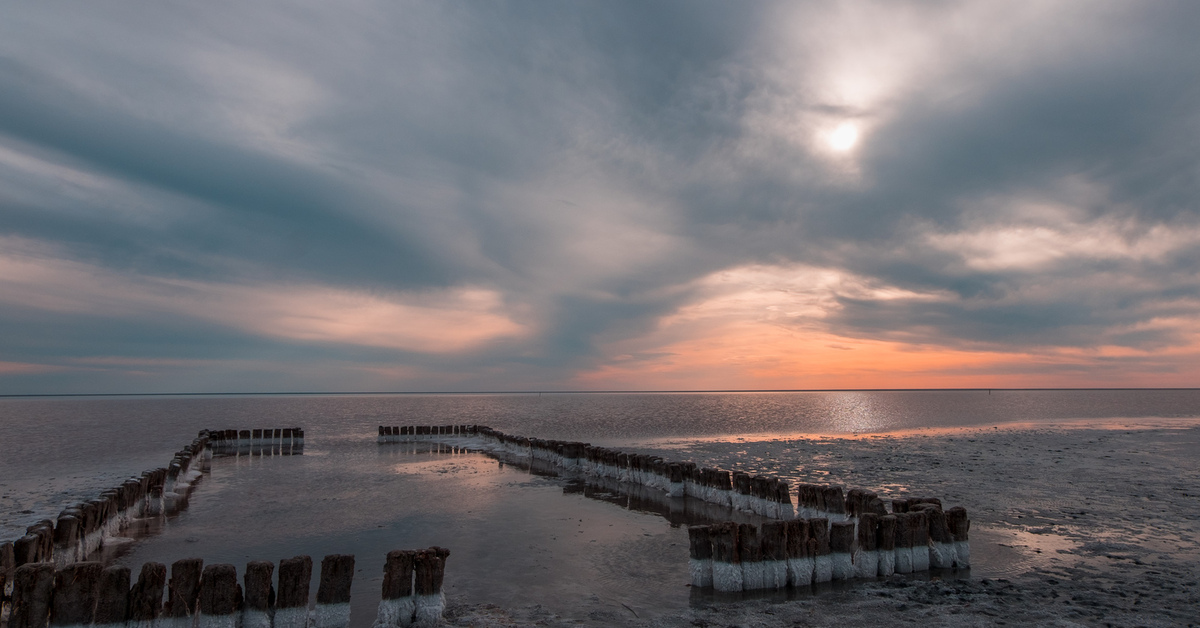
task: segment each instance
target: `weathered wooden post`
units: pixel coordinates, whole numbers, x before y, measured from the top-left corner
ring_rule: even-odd
[[[347,628],[350,620],[350,596],[355,563],[353,555],[326,555],[322,561],[315,613],[314,628]]]
[[[934,568],[952,568],[955,563],[956,555],[953,537],[950,532],[945,513],[940,509],[931,509],[926,512],[929,519],[929,528],[931,541],[930,548],[930,565]]]
[[[172,628],[191,628],[193,624],[193,617],[196,611],[199,594],[199,588],[203,564],[202,559],[196,558],[177,560],[171,567],[171,576],[168,582],[168,599],[164,614],[167,618],[166,625]]]
[[[198,593],[198,628],[237,628],[240,597],[238,586],[236,568],[229,564],[214,564],[204,568]]]
[[[79,562],[63,567],[56,572],[52,599],[50,619],[51,625],[60,627],[73,626],[90,626],[94,620],[100,574],[104,566],[98,562]]]
[[[279,590],[273,622],[274,628],[308,628],[308,610],[312,565],[310,556],[298,556],[290,559],[284,559],[279,562]]]
[[[272,628],[272,613],[276,596],[272,581],[274,566],[270,561],[253,561],[247,564],[243,578],[244,588],[244,597],[241,624],[242,628]]]
[[[814,561],[808,550],[808,542],[810,535],[808,519],[795,519],[787,522],[786,534],[788,569],[788,583],[794,587],[808,586],[812,584],[814,569]]]
[[[743,523],[738,526],[738,553],[741,560],[743,579],[743,590],[747,591],[764,589],[764,580],[761,545],[757,527],[752,524]]]
[[[738,524],[731,522],[727,522],[712,525],[709,530],[713,545],[713,585],[715,590],[728,593],[742,591],[744,585],[740,558],[738,551]]]
[[[689,526],[689,570],[693,587],[713,587],[713,552],[709,526]]]
[[[859,515],[857,528],[858,540],[858,550],[854,557],[855,570],[857,578],[875,578],[879,572],[878,529],[878,516],[873,513],[863,512]]]
[[[954,539],[955,557],[955,567],[960,568],[970,568],[970,551],[968,535],[970,524],[966,510],[960,506],[945,511],[947,524]]]
[[[853,549],[855,538],[855,523],[851,521],[841,521],[832,523],[830,533],[831,557],[831,575],[833,580],[845,580],[852,579],[855,574],[853,562]]]
[[[913,541],[913,523],[911,513],[903,511],[894,515],[897,521],[894,552],[895,558],[895,572],[901,574],[912,573],[913,569],[912,557]],[[895,507],[895,501],[892,506]]]
[[[48,624],[56,572],[51,564],[34,562],[21,565],[15,568],[11,607],[8,628],[45,628]]]
[[[786,588],[788,580],[788,569],[786,535],[787,521],[772,521],[762,524],[760,531],[760,542],[762,562],[763,588],[768,589],[781,589]]]
[[[896,560],[895,553],[897,520],[896,515],[889,514],[879,518],[879,524],[877,540],[877,545],[879,556],[879,569],[878,576],[889,577],[895,573]]]
[[[415,611],[415,601],[413,597],[413,570],[416,552],[409,550],[395,550],[388,553],[385,562],[381,599],[374,628],[406,627],[411,625]]]
[[[94,619],[94,628],[125,628],[129,619],[129,610],[131,571],[128,567],[114,565],[104,568],[100,575]]]
[[[931,562],[929,541],[930,521],[927,510],[921,507],[931,504],[923,503],[911,508],[909,514],[910,518],[912,542],[912,567],[914,572],[928,571]]]
[[[440,623],[445,604],[444,594],[442,590],[446,559],[450,554],[449,550],[435,546],[428,549],[418,551],[414,559],[415,585],[415,602],[414,625],[422,627],[432,627]]]
[[[814,564],[814,583],[829,582],[832,578],[832,562],[830,540],[830,533],[828,519],[824,518],[811,518],[809,522],[811,538],[815,541]]]
[[[143,565],[137,582],[129,593],[129,628],[154,628],[159,622],[159,618],[163,608],[163,593],[167,579],[167,570],[165,564],[150,562]]]

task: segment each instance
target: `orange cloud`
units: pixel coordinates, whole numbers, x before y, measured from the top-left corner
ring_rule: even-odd
[[[1116,346],[1080,348],[976,348],[845,336],[832,332],[824,322],[838,309],[837,295],[879,299],[941,299],[945,295],[912,293],[883,286],[834,270],[799,267],[755,266],[718,273],[699,282],[703,298],[662,319],[654,330],[642,336],[608,343],[608,360],[576,377],[578,387],[594,389],[797,389],[1077,387],[1114,386],[1191,387],[1200,379],[1200,337],[1193,332],[1190,341],[1165,350],[1148,351]],[[1195,320],[1155,321],[1155,325],[1194,330]]]

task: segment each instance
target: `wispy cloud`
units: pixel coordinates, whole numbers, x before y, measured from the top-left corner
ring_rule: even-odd
[[[0,326],[0,391],[202,389],[641,388],[982,385],[1194,383],[1200,265],[1199,152],[1200,106],[1194,38],[1200,10],[1190,4],[1095,2],[593,3],[530,7],[508,1],[475,6],[354,0],[292,3],[71,7],[36,2],[9,8],[0,24]]]

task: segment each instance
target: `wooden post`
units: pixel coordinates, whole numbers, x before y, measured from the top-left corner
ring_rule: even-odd
[[[172,619],[167,624],[173,628],[191,628],[193,624],[192,618],[196,611],[199,594],[200,579],[202,574],[203,560],[198,558],[177,560],[171,567],[171,575],[168,585],[168,600],[164,615]]]
[[[692,586],[705,588],[713,586],[713,552],[709,526],[689,526],[688,530],[689,536],[689,569]]]
[[[912,567],[914,572],[928,571],[931,562],[930,549],[930,520],[927,511],[923,506],[934,507],[931,503],[926,502],[915,505],[910,505],[910,518],[912,542]]]
[[[55,572],[52,564],[33,562],[16,567],[14,574],[11,609],[9,617],[8,628],[44,628],[48,625],[51,603],[55,581]]]
[[[138,580],[130,592],[129,597],[129,628],[153,628],[157,623],[163,608],[163,593],[167,579],[167,570],[165,564],[150,562],[142,566]]]
[[[814,572],[814,561],[808,550],[808,541],[810,536],[809,523],[807,519],[795,519],[787,522],[786,535],[788,570],[788,584],[794,587],[808,586],[812,584]]]
[[[879,554],[879,569],[878,576],[889,577],[895,573],[896,560],[895,556],[897,517],[889,514],[879,518],[879,524],[877,540],[877,546]]]
[[[906,574],[913,572],[912,556],[913,542],[913,523],[910,514],[906,511],[895,514],[897,523],[896,527],[894,552],[895,558],[895,573]]]
[[[809,522],[811,538],[815,541],[814,566],[814,583],[829,582],[832,578],[832,562],[830,540],[830,533],[828,519],[824,518],[811,518]]]
[[[129,617],[129,610],[131,571],[128,567],[115,565],[104,568],[100,575],[94,619],[95,628],[125,628]]]
[[[875,578],[879,571],[878,532],[878,516],[873,513],[864,512],[859,515],[857,528],[858,542],[858,549],[854,557],[855,570],[857,578]]]
[[[198,628],[236,628],[241,594],[238,586],[236,568],[229,564],[207,565],[203,571],[198,596]]]
[[[252,561],[246,565],[243,578],[244,588],[244,595],[241,626],[245,628],[271,628],[271,616],[276,597],[272,581],[274,566],[270,561]]]
[[[381,599],[378,609],[377,618],[374,625],[379,628],[406,627],[412,623],[415,610],[415,601],[413,597],[413,577],[415,552],[410,550],[395,550],[388,553],[385,560]]]
[[[956,555],[953,537],[949,529],[945,513],[940,508],[927,510],[927,514],[929,518],[930,548],[930,565],[934,568],[951,568],[955,565]]]
[[[787,521],[771,521],[762,524],[760,531],[760,549],[763,578],[763,589],[781,589],[786,588],[788,579],[786,531]]]
[[[743,577],[739,552],[738,533],[738,524],[731,522],[710,525],[710,534],[713,546],[713,585],[715,590],[728,593],[733,592],[739,592],[743,590]]]
[[[831,575],[833,580],[847,580],[853,578],[855,574],[853,562],[853,549],[855,538],[855,523],[851,521],[841,521],[832,523],[830,533],[831,559]]]
[[[79,562],[64,567],[56,572],[50,619],[52,626],[90,626],[94,620],[99,580],[103,565],[98,562]]]
[[[350,596],[355,563],[353,555],[327,555],[322,562],[315,614],[314,628],[347,628],[350,620]]]
[[[741,561],[744,591],[757,590],[764,588],[764,580],[761,545],[759,540],[758,529],[752,524],[743,524],[738,525],[738,551]]]
[[[444,595],[442,588],[446,560],[450,551],[436,546],[425,550],[418,550],[414,558],[415,600],[414,625],[423,627],[428,626],[435,626],[440,623],[445,605]]]
[[[966,510],[962,507],[954,507],[945,512],[947,524],[954,539],[955,555],[955,568],[970,568],[970,551],[968,534],[970,525]]]
[[[274,628],[307,628],[309,595],[312,567],[312,559],[308,556],[298,556],[290,559],[284,559],[279,562],[279,591],[273,623]]]

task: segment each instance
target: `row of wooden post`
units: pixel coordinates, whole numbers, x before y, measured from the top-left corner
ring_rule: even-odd
[[[654,455],[626,453],[585,443],[512,436],[485,426],[471,425],[446,425],[442,426],[379,426],[378,442],[385,443],[462,438],[477,438],[499,447],[508,453],[546,462],[565,469],[581,471],[585,474],[660,489],[672,497],[692,497],[711,503],[776,519],[824,517],[837,523],[869,512],[881,516],[888,514],[885,503],[876,493],[859,489],[844,490],[838,485],[799,484],[796,488],[796,505],[792,505],[791,490],[787,481],[774,477],[710,468],[701,468],[693,462],[673,462]],[[941,504],[936,498],[923,498],[910,501],[932,501]]]
[[[106,538],[117,536],[137,518],[167,514],[177,509],[187,497],[193,482],[209,461],[208,438],[202,434],[175,454],[168,466],[143,472],[139,477],[127,479],[118,486],[101,492],[96,499],[82,501],[64,508],[55,520],[45,519],[28,527],[25,535],[15,540],[0,542],[0,585],[11,578],[14,569],[28,563],[51,562],[60,566],[84,560],[103,547]]]
[[[200,558],[181,559],[172,564],[168,580],[166,565],[151,562],[143,565],[136,582],[131,584],[131,569],[123,566],[105,566],[98,562],[80,562],[57,568],[51,563],[28,563],[15,570],[7,628],[35,628],[80,626],[146,628],[345,628],[349,625],[351,589],[355,562],[353,555],[330,555],[323,558],[315,606],[309,609],[309,590],[313,565],[308,555],[279,561],[278,588],[272,585],[274,565],[263,560],[247,563],[242,581],[239,585],[235,566],[227,564],[204,565]],[[436,625],[444,608],[443,581],[448,550],[435,547],[422,550],[396,550],[387,555],[376,628]]]
[[[298,426],[291,428],[270,428],[243,430],[233,429],[205,430],[209,437],[213,453],[219,455],[287,455],[302,454],[304,447],[304,430]]]
[[[931,568],[964,569],[970,566],[968,535],[969,523],[965,509],[955,508],[943,512],[938,504],[924,503],[912,510],[881,516],[867,512],[853,520],[831,522],[825,518],[799,519],[764,523],[761,527],[731,522],[689,527],[690,571],[693,586],[730,592],[799,587],[836,580],[865,579],[924,571]]]

